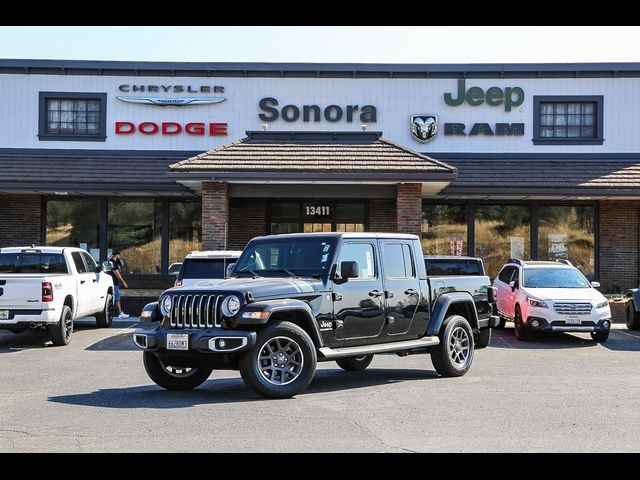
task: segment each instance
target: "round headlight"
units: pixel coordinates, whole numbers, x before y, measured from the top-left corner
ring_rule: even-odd
[[[232,317],[237,314],[240,308],[240,301],[238,297],[233,294],[225,299],[222,305],[222,313],[228,317]]]
[[[160,310],[162,314],[166,316],[170,313],[172,306],[172,298],[170,295],[166,295],[160,302]]]

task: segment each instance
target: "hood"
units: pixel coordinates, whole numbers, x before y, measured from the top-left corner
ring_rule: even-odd
[[[531,288],[525,287],[525,291],[531,296],[543,300],[551,300],[555,302],[562,301],[575,301],[600,302],[606,300],[604,296],[598,291],[592,288]]]
[[[295,295],[309,293],[316,293],[322,289],[322,283],[319,279],[311,278],[284,278],[262,277],[260,278],[234,278],[223,280],[217,280],[203,281],[193,284],[169,289],[165,293],[178,294],[184,292],[204,292],[229,293],[238,292],[242,294],[250,291],[255,299],[267,297],[276,297],[288,295]]]

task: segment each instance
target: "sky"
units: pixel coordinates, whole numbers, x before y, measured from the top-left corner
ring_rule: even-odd
[[[238,26],[180,27],[32,26],[0,26],[0,58],[155,61],[248,62],[333,62],[380,63],[486,63],[569,62],[640,62],[640,27],[430,27],[370,27]]]

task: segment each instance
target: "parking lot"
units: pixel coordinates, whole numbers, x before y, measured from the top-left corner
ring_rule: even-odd
[[[512,328],[495,332],[490,348],[477,351],[473,366],[465,377],[445,379],[437,376],[427,355],[399,358],[394,355],[378,355],[366,372],[345,373],[332,362],[319,364],[317,375],[306,393],[288,400],[268,400],[258,397],[245,386],[237,372],[218,371],[199,389],[188,392],[167,392],[154,385],[143,370],[140,352],[132,345],[130,333],[136,322],[115,322],[111,329],[96,329],[93,323],[79,324],[69,347],[44,346],[42,334],[33,332],[17,335],[0,330],[0,451],[19,452],[46,451],[102,451],[117,452],[148,451],[179,452],[276,451],[280,452],[319,451],[343,452],[462,451],[486,452],[501,451],[640,451],[640,335],[616,324],[608,342],[596,345],[587,334],[560,334],[525,343],[514,340]]]

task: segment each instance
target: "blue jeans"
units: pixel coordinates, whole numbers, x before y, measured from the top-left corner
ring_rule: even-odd
[[[115,284],[114,287],[114,302],[117,302],[121,300],[121,294],[119,285]]]

